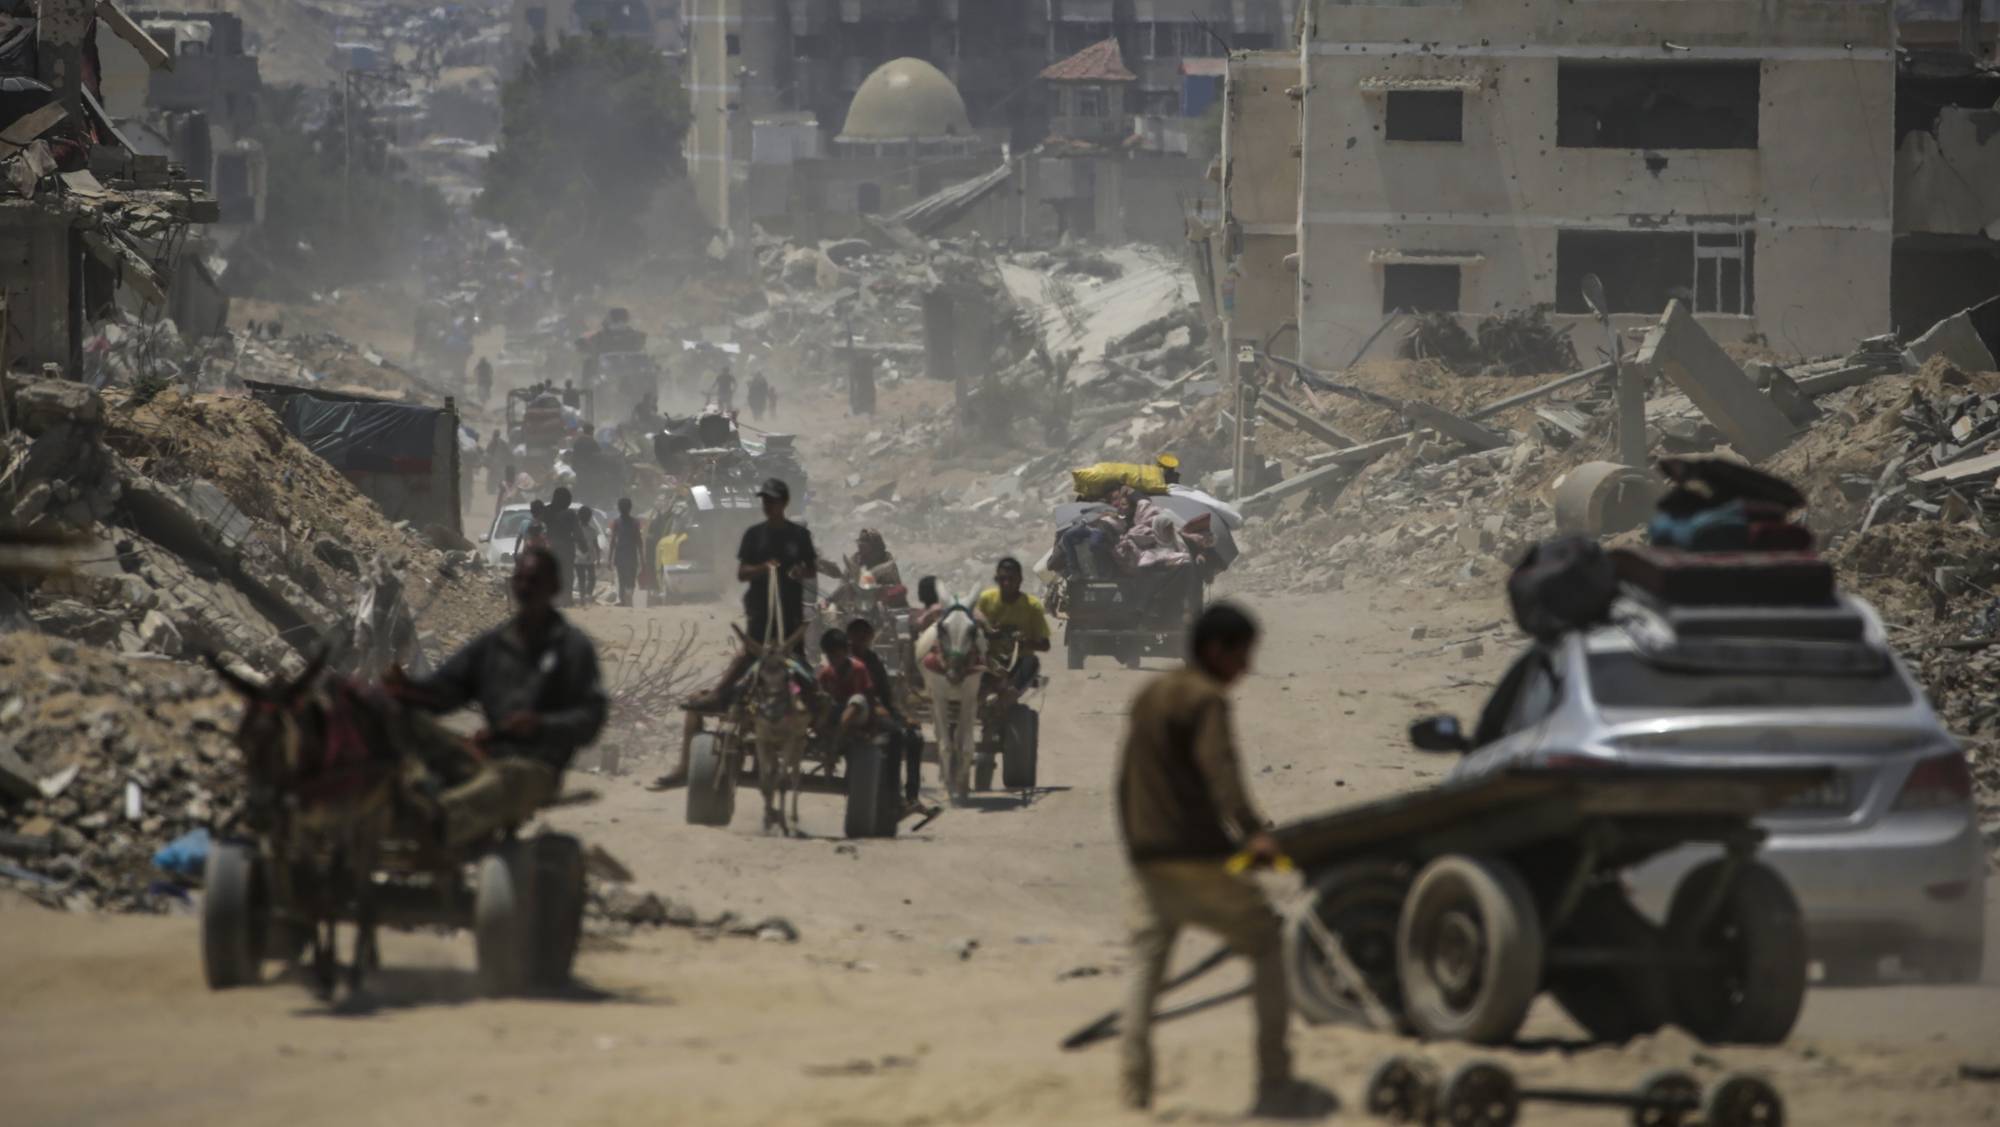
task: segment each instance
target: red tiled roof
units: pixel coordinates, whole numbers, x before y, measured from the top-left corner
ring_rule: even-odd
[[[1040,78],[1061,81],[1134,81],[1137,77],[1124,66],[1118,41],[1114,38],[1108,38],[1084,49],[1066,59],[1050,65],[1040,73]]]
[[[1218,57],[1200,57],[1196,58],[1184,58],[1180,65],[1180,73],[1185,76],[1197,76],[1220,77],[1226,74],[1227,59]]]

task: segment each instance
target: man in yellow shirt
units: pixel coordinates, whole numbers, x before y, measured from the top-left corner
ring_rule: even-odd
[[[1028,688],[1039,673],[1039,653],[1047,652],[1051,645],[1051,630],[1041,600],[1022,591],[1023,567],[1017,558],[1004,557],[997,562],[994,579],[996,586],[981,593],[975,602],[974,612],[987,628],[997,631],[1010,631],[1019,639],[1020,647],[1010,674],[1011,687],[1017,696]]]

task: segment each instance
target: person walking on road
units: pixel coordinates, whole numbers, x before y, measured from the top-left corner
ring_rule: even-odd
[[[771,389],[768,381],[762,372],[755,372],[751,377],[747,385],[747,405],[751,413],[753,421],[761,420],[771,401]]]
[[[474,371],[475,385],[479,403],[484,404],[490,399],[493,383],[493,368],[490,362],[482,356],[476,363]]]
[[[718,410],[725,414],[729,413],[733,408],[733,399],[735,387],[735,379],[726,363],[721,368],[715,380],[712,390],[713,399]]]
[[[609,532],[609,549],[617,580],[618,606],[630,608],[633,604],[633,590],[638,580],[644,537],[641,522],[632,514],[633,502],[628,497],[617,500],[618,516],[611,521]]]
[[[1150,1034],[1155,1004],[1177,934],[1188,925],[1217,934],[1234,953],[1252,961],[1258,1085],[1253,1115],[1295,1117],[1325,1112],[1324,1093],[1295,1080],[1288,1042],[1289,999],[1282,962],[1279,919],[1259,887],[1248,877],[1231,873],[1225,863],[1239,851],[1261,866],[1277,861],[1280,850],[1242,779],[1226,691],[1249,672],[1259,631],[1249,615],[1227,602],[1209,606],[1194,625],[1186,667],[1153,679],[1133,701],[1117,774],[1117,816],[1134,877],[1130,911],[1132,970],[1122,1022],[1121,1099],[1129,1109],[1150,1107],[1155,1077]]]

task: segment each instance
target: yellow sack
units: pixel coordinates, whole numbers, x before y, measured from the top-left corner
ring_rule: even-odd
[[[656,565],[662,568],[678,564],[680,560],[680,546],[688,538],[684,532],[664,535],[658,543],[656,550]]]
[[[1072,471],[1074,489],[1079,500],[1090,501],[1100,500],[1120,485],[1127,485],[1144,494],[1163,494],[1168,491],[1161,466],[1107,462]]]

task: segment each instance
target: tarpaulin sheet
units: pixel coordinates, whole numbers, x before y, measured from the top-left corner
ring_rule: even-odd
[[[437,421],[442,409],[398,404],[327,401],[299,393],[286,398],[281,418],[287,430],[309,449],[343,473],[429,474],[433,466]]]

